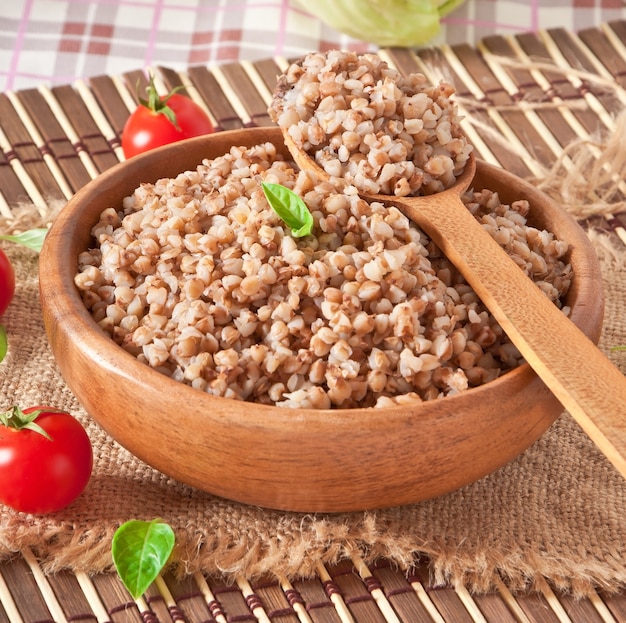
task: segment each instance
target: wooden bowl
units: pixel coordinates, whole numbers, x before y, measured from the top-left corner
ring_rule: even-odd
[[[221,133],[177,143],[131,159],[108,170],[77,193],[65,207],[50,230],[40,257],[40,291],[48,339],[65,380],[90,415],[116,440],[144,462],[179,481],[225,498],[271,508],[305,512],[362,510],[411,503],[450,492],[487,475],[517,456],[542,435],[563,410],[526,363],[490,383],[456,396],[417,405],[378,409],[323,410],[290,409],[246,403],[212,396],[168,378],[136,360],[102,332],[87,311],[74,284],[78,254],[92,244],[90,231],[105,207],[116,206],[140,184],[195,168],[202,160],[224,154],[233,145],[249,146],[269,140],[284,150],[278,128],[261,128]],[[500,169],[479,162],[474,186],[498,191],[505,202],[525,197],[532,204],[532,223],[556,233],[569,243],[575,279],[566,301],[572,309],[571,319],[594,341],[599,340],[603,311],[603,295],[598,263],[587,236],[570,216],[530,185]]]

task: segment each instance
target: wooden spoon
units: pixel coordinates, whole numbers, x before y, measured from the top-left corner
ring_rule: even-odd
[[[493,239],[471,214],[460,198],[470,185],[475,173],[475,161],[472,156],[453,188],[433,195],[401,198],[387,195],[360,194],[365,199],[378,201],[395,206],[427,233],[457,268],[476,292],[526,360],[549,389],[621,474],[626,478],[626,378],[582,332],[540,290]],[[294,142],[287,130],[283,129],[284,141],[298,166],[304,170],[316,172],[318,179],[330,179],[329,175],[302,149]]]

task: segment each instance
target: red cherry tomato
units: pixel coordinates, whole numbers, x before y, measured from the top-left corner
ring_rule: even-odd
[[[19,511],[37,514],[45,514],[55,512],[66,507],[80,495],[88,483],[91,474],[93,458],[91,444],[86,432],[80,423],[68,413],[48,407],[32,407],[24,410],[14,407],[0,416],[0,502]]]
[[[214,129],[209,117],[201,107],[189,98],[173,91],[163,97],[158,96],[152,77],[148,89],[148,100],[140,99],[140,103],[128,119],[123,130],[121,141],[124,154],[126,159],[154,148],[181,140],[211,133]]]
[[[15,289],[15,276],[13,268],[5,253],[0,248],[0,317],[4,314],[10,303],[13,297]]]

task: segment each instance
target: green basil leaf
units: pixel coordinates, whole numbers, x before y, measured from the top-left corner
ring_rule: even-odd
[[[8,350],[8,343],[6,327],[4,325],[0,325],[0,363],[4,360]]]
[[[46,228],[34,228],[15,235],[0,235],[0,239],[16,243],[29,248],[37,252],[40,252],[46,235],[49,230]]]
[[[279,184],[262,182],[262,188],[269,204],[280,217],[290,228],[294,237],[303,237],[311,234],[313,226],[313,216],[304,202],[297,194],[284,186]]]
[[[131,595],[135,599],[143,595],[165,566],[173,550],[175,542],[175,536],[171,527],[160,520],[149,521],[131,520],[121,525],[117,530],[112,540],[112,554],[114,565],[121,580]]]

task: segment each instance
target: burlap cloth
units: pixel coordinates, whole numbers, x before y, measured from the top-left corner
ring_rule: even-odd
[[[17,294],[3,320],[9,335],[9,354],[0,367],[3,407],[49,404],[72,411],[83,423],[92,439],[95,458],[93,476],[84,494],[70,507],[54,516],[38,517],[17,513],[0,505],[0,560],[29,547],[48,571],[64,568],[94,573],[111,569],[110,544],[115,529],[126,520],[162,518],[173,526],[177,540],[173,570],[184,573],[200,570],[234,579],[238,574],[250,578],[267,572],[289,577],[313,574],[319,562],[332,563],[357,552],[367,562],[384,556],[408,571],[421,554],[430,558],[435,583],[446,581],[476,590],[487,590],[501,577],[510,588],[539,587],[545,581],[580,595],[597,586],[610,591],[626,587],[626,483],[565,413],[535,445],[503,469],[453,494],[414,505],[371,512],[317,516],[266,510],[230,502],[179,484],[135,459],[92,422],[64,383],[46,341],[38,298],[38,256],[33,252],[11,245],[3,245],[17,271]],[[626,112],[616,120],[616,129],[601,146],[600,158],[589,146],[573,144],[565,153],[577,163],[573,170],[560,162],[537,183],[579,218],[612,210],[626,210],[619,184],[626,174],[626,151],[622,148],[626,127]],[[626,344],[626,245],[604,234],[591,235],[601,261],[606,295],[606,315],[600,347],[626,372],[626,352],[611,351],[612,346]],[[32,226],[33,206],[26,206],[11,226]]]
[[[31,548],[48,571],[65,567],[91,573],[111,568],[110,543],[114,531],[124,520],[162,518],[173,526],[177,537],[176,570],[183,573],[198,570],[251,577],[267,572],[290,577],[312,574],[318,561],[331,563],[358,551],[368,562],[381,555],[409,570],[417,555],[428,555],[437,581],[446,580],[478,590],[489,588],[498,573],[512,588],[534,586],[548,578],[558,587],[582,594],[592,586],[613,590],[626,586],[626,483],[565,413],[535,445],[502,470],[453,494],[419,504],[371,512],[331,515],[309,515],[271,511],[230,502],[184,486],[158,473],[130,455],[90,420],[64,383],[49,349],[40,316],[37,276],[38,258],[34,252],[11,245],[3,245],[17,269],[17,294],[4,319],[9,335],[9,354],[0,367],[3,405],[51,404],[71,411],[84,423],[93,443],[95,458],[93,476],[84,494],[64,512],[44,518],[21,514],[0,506],[0,558],[7,558],[22,548]],[[607,298],[606,319],[601,344],[603,350],[626,342],[626,246],[620,256],[602,234],[594,242],[601,257]],[[626,370],[626,353],[612,351],[608,355]]]

